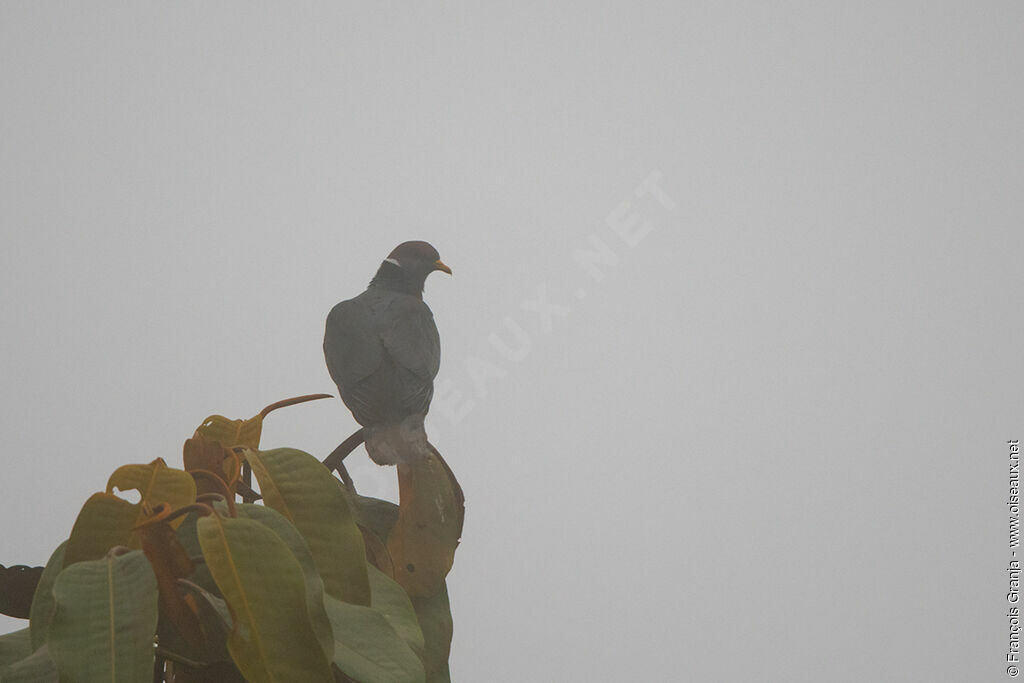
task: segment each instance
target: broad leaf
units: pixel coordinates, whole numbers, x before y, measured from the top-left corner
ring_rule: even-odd
[[[434,595],[427,598],[416,598],[412,600],[425,641],[425,647],[422,654],[428,683],[450,683],[450,676],[448,662],[453,632],[453,624],[446,585],[443,584],[440,590]]]
[[[220,415],[210,415],[196,431],[196,435],[200,436],[207,440],[220,442],[223,447],[244,446],[255,450],[259,447],[263,418],[262,413],[247,420],[232,420]]]
[[[30,613],[30,626],[32,650],[37,650],[45,644],[55,605],[52,590],[54,582],[64,566],[64,557],[67,540],[58,546],[49,559],[40,578],[33,601]]]
[[[186,440],[183,450],[183,459],[185,469],[195,481],[197,494],[216,493],[222,495],[228,508],[233,509],[235,491],[241,475],[241,459],[229,448],[216,441],[205,438],[197,431],[193,438]]]
[[[58,671],[47,647],[45,645],[25,658],[6,667],[0,667],[0,680],[4,683],[58,683]]]
[[[279,511],[296,527],[306,541],[328,594],[353,604],[370,605],[370,596],[363,539],[338,481],[317,459],[307,453],[293,449],[276,449],[262,452],[248,451],[246,456],[258,481],[266,505]]]
[[[134,683],[151,679],[153,667],[153,640],[157,619],[157,584],[149,562],[140,550],[118,555],[109,555],[99,560],[78,562],[66,568],[56,579],[53,589],[56,608],[48,633],[48,648],[65,682],[122,681]]]
[[[395,578],[412,597],[428,597],[437,592],[452,566],[455,552],[462,533],[464,513],[464,501],[462,492],[453,474],[436,449],[431,456],[418,463],[401,463],[397,466],[400,498],[399,515],[387,538],[387,546],[394,564]]]
[[[421,652],[424,647],[424,638],[412,602],[403,588],[387,575],[371,565],[368,569],[372,595],[371,607],[381,613],[398,634],[415,652]]]
[[[183,462],[186,471],[190,472],[194,470],[204,470],[215,473],[225,481],[229,479],[233,469],[225,466],[225,459],[229,456],[230,450],[218,441],[207,439],[197,432],[191,439],[187,439],[183,448]]]
[[[223,599],[204,589],[200,586],[191,582],[180,581],[184,589],[197,598],[196,602],[200,607],[200,613],[208,615],[226,633],[233,630],[233,618],[227,604]]]
[[[112,494],[104,493],[95,493],[86,501],[75,522],[65,552],[64,563],[65,567],[84,560],[96,560],[105,556],[112,547],[120,545],[136,548],[140,547],[137,536],[133,531],[141,506],[132,504]]]
[[[171,623],[178,634],[194,648],[202,648],[202,634],[199,619],[198,608],[193,598],[184,592],[178,582],[179,579],[186,579],[194,573],[195,566],[171,525],[162,516],[149,521],[137,528],[141,541],[142,549],[150,563],[156,577],[159,591],[159,608],[161,617]]]
[[[389,501],[359,495],[343,489],[363,537],[368,562],[393,579],[395,572],[394,563],[386,544],[386,540],[399,514],[399,506]]]
[[[176,531],[176,536],[190,557],[202,556],[203,552],[198,537],[197,522],[200,517],[196,512],[190,512]],[[194,572],[188,579],[206,590],[215,593],[219,592],[206,563],[198,563]]]
[[[424,667],[418,656],[392,627],[381,613],[371,608],[347,603],[326,595],[325,604],[333,629],[335,641],[335,665],[349,677],[361,682],[422,683],[425,679]]]
[[[363,537],[365,550],[368,563],[385,574],[390,578],[394,578],[395,572],[394,563],[387,548],[386,543],[375,532],[362,525],[358,525]]]
[[[235,631],[229,636],[228,649],[245,678],[255,683],[277,681],[332,682],[333,678],[328,661],[311,624],[306,602],[306,587],[301,565],[284,541],[269,527],[250,519],[234,519],[211,515],[199,519],[197,523],[198,538],[207,564],[235,619]]]
[[[295,405],[313,400],[332,398],[331,394],[312,394],[285,399],[266,406],[259,414],[246,420],[233,420],[220,415],[209,416],[197,430],[195,434],[209,440],[218,441],[225,447],[242,446],[252,449],[258,449],[260,440],[263,419],[271,412],[280,408]]]
[[[113,494],[116,487],[118,491],[139,490],[142,502],[148,503],[150,507],[155,507],[161,503],[168,503],[173,510],[195,502],[196,487],[192,477],[185,471],[167,467],[162,458],[157,458],[149,464],[133,464],[120,467],[110,476],[105,493]],[[147,516],[142,505],[137,505],[136,523],[141,523]],[[182,517],[171,521],[172,527],[176,527],[181,523]]]
[[[5,635],[0,635],[0,669],[27,657],[32,652],[30,635],[28,627]]]
[[[328,661],[333,660],[334,644],[330,624],[323,604],[324,588],[322,580],[317,572],[313,559],[307,544],[298,531],[284,516],[275,510],[262,505],[248,504],[237,505],[238,515],[261,523],[273,530],[288,546],[302,568],[305,581],[307,606],[311,624]]]
[[[353,513],[358,524],[372,531],[383,540],[386,540],[399,516],[399,506],[390,501],[355,494],[343,489],[352,509]]]

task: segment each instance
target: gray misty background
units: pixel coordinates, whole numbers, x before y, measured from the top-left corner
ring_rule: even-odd
[[[1006,678],[1007,439],[1024,437],[1020,258],[1024,249],[1021,3],[850,3],[480,4],[6,3],[0,6],[0,164],[3,482],[1,563],[41,564],[68,533],[80,506],[118,465],[161,457],[179,467],[182,442],[209,413],[246,418],[275,399],[334,389],[320,351],[324,317],[333,304],[360,292],[391,247],[406,239],[429,239],[456,274],[430,276],[425,294],[442,334],[443,357],[430,430],[468,496],[465,533],[449,583],[456,627],[451,666],[456,681],[980,681]],[[356,424],[337,399],[282,410],[266,422],[264,447],[294,446],[324,457]],[[372,466],[361,449],[349,462],[361,493],[394,497],[394,472]]]

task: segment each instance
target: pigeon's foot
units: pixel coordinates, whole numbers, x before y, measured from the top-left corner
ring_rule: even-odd
[[[421,462],[431,454],[431,449],[425,432],[423,415],[412,415],[397,424],[364,427],[366,449],[372,460],[379,465],[390,465]]]

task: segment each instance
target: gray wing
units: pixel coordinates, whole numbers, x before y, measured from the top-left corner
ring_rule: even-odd
[[[356,415],[358,421],[362,424],[361,414],[366,413],[370,397],[359,397],[356,405],[351,404],[347,394],[356,388],[359,383],[374,373],[380,366],[384,358],[384,350],[376,331],[371,311],[358,297],[338,303],[330,312],[327,319],[323,346],[326,363],[331,377],[338,387],[344,401]]]
[[[424,414],[428,411],[433,392],[433,380],[439,371],[440,361],[440,345],[439,334],[430,309],[423,301],[414,297],[404,296],[391,302],[386,314],[381,336],[386,355],[395,365],[396,397],[404,414]]]
[[[397,365],[425,380],[433,380],[439,371],[440,359],[440,345],[439,334],[430,309],[422,300],[409,296],[404,296],[391,302],[382,318],[381,338],[386,351]]]
[[[426,414],[432,397],[433,379],[439,370],[440,356],[439,336],[429,308],[418,298],[369,290],[355,299],[341,302],[328,315],[324,341],[325,357],[330,375],[338,387],[342,399],[363,426],[394,422],[412,414]]]

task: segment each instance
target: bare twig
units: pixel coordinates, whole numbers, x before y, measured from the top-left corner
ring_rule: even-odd
[[[260,413],[260,417],[265,418],[271,412],[276,409],[314,400],[326,398],[334,398],[329,394],[311,394],[282,400],[266,406]]]

